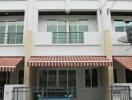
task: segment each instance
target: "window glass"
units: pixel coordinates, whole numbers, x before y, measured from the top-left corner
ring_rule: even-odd
[[[130,28],[132,28],[132,21],[125,21],[126,28],[125,26],[126,30]]]
[[[98,86],[98,78],[97,69],[89,69],[85,70],[85,86],[88,87],[93,87]]]
[[[123,20],[115,20],[114,23],[115,27],[115,31],[118,32],[124,32],[125,30],[125,24]]]
[[[98,86],[98,80],[97,69],[92,69],[92,84],[93,88],[94,86]]]
[[[49,70],[48,73],[48,87],[56,87],[56,80],[57,82],[56,77],[56,71],[54,70]]]
[[[90,70],[85,70],[85,85],[86,87],[90,87],[91,85],[91,79],[90,74]]]
[[[45,70],[41,71],[40,70],[39,79],[39,86],[42,87],[47,87],[47,71]]]
[[[62,87],[67,87],[67,71],[65,70],[60,70],[59,73],[59,86]]]
[[[78,34],[77,31],[78,33],[77,28],[77,21],[70,21],[69,30],[69,43],[78,43]]]
[[[71,87],[76,87],[76,71],[74,70],[69,70],[68,73],[68,86]]]
[[[0,33],[5,33],[6,26],[6,22],[0,22]]]
[[[78,32],[88,32],[88,20],[79,20],[78,23]]]
[[[114,69],[113,73],[114,71],[114,83],[117,83],[117,69]]]
[[[4,87],[5,84],[9,84],[10,80],[10,72],[0,72],[0,87]]]
[[[19,44],[23,42],[23,30],[24,26],[23,25],[23,21],[17,21],[17,27],[16,40],[16,44]]]
[[[19,84],[23,84],[24,71],[25,70],[19,70]]]
[[[8,22],[8,39],[7,43],[10,44],[15,44],[16,40],[15,42],[16,36],[16,22]]]
[[[23,33],[23,29],[24,27],[23,23],[25,22],[21,21],[17,21],[17,33]]]
[[[5,22],[0,22],[0,44],[3,44],[4,42],[5,36],[6,24]]]
[[[57,32],[57,21],[53,20],[48,20],[47,23],[47,32]]]
[[[52,43],[64,44],[69,43],[84,43],[84,32],[88,32],[88,20],[84,19],[79,19],[81,20],[47,20],[47,32],[52,32]]]
[[[52,43],[57,43],[57,21],[55,20],[48,20],[47,23],[47,32],[52,32],[53,36],[52,39]]]
[[[66,21],[58,21],[58,35],[57,33],[58,37],[57,35],[58,39],[58,43],[62,44],[60,43],[66,43]]]

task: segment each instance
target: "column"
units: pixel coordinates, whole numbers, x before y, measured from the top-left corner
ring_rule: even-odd
[[[105,54],[108,59],[112,60],[112,45],[111,34],[112,36],[111,32],[112,33],[111,18],[111,14],[107,4],[108,4],[108,1],[106,0],[101,0],[100,9],[101,7],[101,11],[102,27],[102,32],[104,35],[104,48]],[[114,82],[113,75],[113,66],[110,66],[106,68],[102,68],[101,71],[103,79],[102,80],[102,85],[108,89],[113,83]],[[108,92],[104,91],[105,93],[104,99],[107,100],[111,100],[111,94],[110,90],[106,91]]]
[[[32,80],[33,82],[32,72],[30,66],[27,65],[28,59],[29,61],[30,56],[32,56],[32,50],[33,46],[34,42],[33,44],[34,37],[33,37],[36,32],[37,32],[38,16],[37,1],[38,0],[28,0],[27,3],[25,11],[24,30],[24,43],[25,47],[24,45],[25,49],[24,47],[25,55],[24,70],[24,85],[27,87],[32,87]],[[28,93],[26,93],[26,100],[30,100],[31,99],[31,95]]]

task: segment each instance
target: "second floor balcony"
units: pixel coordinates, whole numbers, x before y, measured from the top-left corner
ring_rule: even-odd
[[[0,33],[0,44],[22,44],[23,42],[23,33]]]
[[[101,41],[103,37],[98,31],[98,29],[97,16],[95,15],[41,15],[39,16],[38,29],[38,33],[36,33],[34,37],[35,37],[35,41],[36,45],[90,45],[100,45],[102,41]]]

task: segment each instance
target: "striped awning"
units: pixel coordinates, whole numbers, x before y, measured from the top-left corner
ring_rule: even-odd
[[[17,65],[19,64],[24,60],[23,57],[15,57],[9,56],[7,57],[4,56],[0,57],[0,71],[14,71],[15,70]]]
[[[38,67],[82,67],[86,66],[84,67],[91,66],[112,66],[112,61],[103,56],[33,56],[29,59],[28,64],[29,66]]]
[[[114,60],[118,62],[118,63],[122,65],[127,69],[128,69],[132,71],[132,56],[117,56],[119,57],[114,57]]]

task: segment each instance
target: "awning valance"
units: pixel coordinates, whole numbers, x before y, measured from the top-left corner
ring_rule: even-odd
[[[84,67],[91,66],[112,66],[112,61],[103,56],[33,56],[29,59],[28,64],[29,66],[38,67],[82,67],[86,66]]]
[[[114,60],[118,62],[118,63],[122,65],[127,69],[128,69],[132,71],[132,56],[117,56],[119,57],[114,57]]]
[[[14,71],[17,65],[23,61],[24,60],[23,57],[15,57],[9,56],[7,57],[3,56],[1,57],[0,58],[0,71]]]

